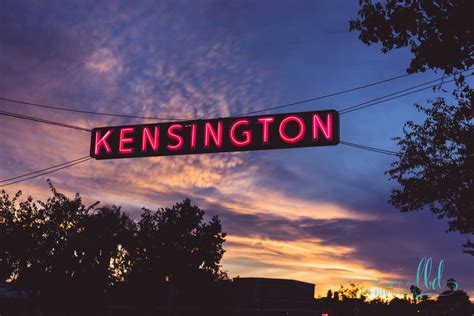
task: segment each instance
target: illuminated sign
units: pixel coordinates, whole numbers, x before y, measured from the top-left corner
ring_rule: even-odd
[[[195,154],[289,148],[337,145],[339,141],[339,114],[334,110],[253,116],[220,118],[216,119],[120,126],[93,128],[91,136],[90,156],[97,159],[105,159]]]

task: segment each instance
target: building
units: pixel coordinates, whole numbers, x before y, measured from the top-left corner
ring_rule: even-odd
[[[260,278],[235,278],[233,281],[233,298],[232,315],[247,316],[318,316],[322,315],[316,308],[314,296],[315,288],[315,284],[292,280],[282,279]]]

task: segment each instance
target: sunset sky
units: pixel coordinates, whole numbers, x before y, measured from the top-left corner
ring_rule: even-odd
[[[377,46],[365,46],[349,28],[349,19],[357,16],[358,1],[189,1],[76,2],[4,1],[0,4],[0,97],[85,110],[136,115],[191,119],[223,117],[324,95],[404,74],[412,57],[408,49],[383,54]],[[18,190],[37,199],[46,199],[50,194],[46,181],[49,176],[58,190],[69,195],[80,192],[86,202],[119,205],[137,219],[142,206],[153,209],[169,206],[188,197],[210,215],[218,214],[227,235],[223,268],[230,275],[286,278],[316,283],[316,295],[325,295],[327,291],[352,282],[371,287],[373,278],[392,281],[402,278],[415,282],[417,265],[421,257],[432,257],[436,267],[441,258],[445,262],[443,280],[453,277],[462,289],[474,297],[474,257],[461,253],[466,237],[456,233],[445,234],[447,224],[428,211],[401,213],[387,202],[394,184],[384,173],[396,157],[340,146],[167,157],[91,161],[32,180],[2,188],[12,195]],[[1,116],[0,180],[52,166],[89,155],[90,133]],[[391,138],[402,135],[403,125],[408,120],[419,121],[424,117],[413,108],[414,103],[423,103],[435,95],[430,89],[416,94],[341,116],[341,140],[396,151],[397,147]],[[338,96],[287,108],[280,112],[292,112],[344,108],[440,77],[441,73],[426,72]],[[0,110],[19,113],[89,128],[111,125],[139,124],[150,121],[62,112],[0,101]],[[452,102],[451,95],[438,92]]]

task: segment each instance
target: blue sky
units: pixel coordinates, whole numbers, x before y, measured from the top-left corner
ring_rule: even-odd
[[[377,46],[365,46],[349,28],[349,19],[357,14],[357,1],[196,1],[72,2],[2,1],[0,13],[0,96],[79,109],[129,114],[193,118],[211,118],[266,108],[335,92],[404,74],[411,58],[409,51],[404,49],[383,54]],[[466,238],[456,233],[445,234],[446,224],[427,211],[402,214],[387,203],[393,184],[384,173],[396,158],[340,145],[329,147],[196,156],[149,158],[114,161],[92,161],[49,175],[59,190],[70,193],[80,192],[87,200],[119,205],[136,217],[141,206],[152,208],[170,205],[188,196],[210,214],[218,214],[228,235],[223,267],[231,275],[292,278],[317,284],[317,295],[353,282],[369,285],[373,277],[392,280],[403,277],[414,281],[418,262],[422,257],[432,257],[434,261],[445,260],[445,278],[454,277],[463,289],[474,295],[474,259],[462,253],[461,245]],[[2,138],[0,179],[8,178],[88,155],[89,134],[0,116]],[[392,150],[398,149],[391,138],[402,134],[404,121],[424,118],[412,106],[434,96],[430,90],[341,116],[341,140]],[[342,95],[281,110],[285,112],[343,108],[440,77],[440,73],[426,72]],[[140,123],[144,121],[50,111],[1,101],[0,109],[88,127]],[[7,187],[9,194],[19,190],[43,200],[49,195],[45,176]]]

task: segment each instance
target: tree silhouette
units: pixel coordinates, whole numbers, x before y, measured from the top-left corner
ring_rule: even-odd
[[[400,148],[399,159],[387,173],[403,187],[392,191],[390,202],[403,211],[421,210],[426,206],[440,218],[448,217],[449,231],[458,231],[463,234],[474,235],[474,199],[472,199],[474,167],[474,129],[471,123],[473,115],[472,101],[474,94],[472,89],[466,84],[464,75],[458,72],[468,70],[473,64],[472,52],[474,47],[474,38],[472,34],[472,14],[474,7],[474,2],[468,0],[450,1],[403,1],[389,0],[383,3],[362,0],[358,18],[350,21],[350,30],[361,32],[358,37],[368,45],[380,43],[385,54],[393,49],[409,46],[413,56],[407,73],[422,72],[427,69],[440,70],[447,74],[455,74],[457,88],[452,93],[458,104],[450,105],[441,97],[430,102],[431,107],[424,107],[417,104],[415,108],[427,115],[425,121],[419,125],[411,121],[405,124],[404,138],[395,138]],[[474,255],[474,244],[469,241],[465,245],[465,252]]]
[[[388,171],[389,176],[402,185],[402,189],[393,189],[390,202],[403,211],[408,211],[420,209],[426,206],[440,218],[447,217],[450,231],[458,231],[463,234],[474,234],[474,200],[472,196],[474,173],[474,129],[470,122],[472,118],[472,107],[470,98],[466,98],[461,92],[455,92],[458,102],[457,106],[447,104],[443,98],[439,98],[431,102],[432,107],[424,107],[416,105],[417,109],[426,114],[427,118],[421,125],[410,121],[406,125],[404,138],[395,138],[400,148],[400,160],[392,164],[392,169]]]
[[[72,200],[57,191],[48,180],[53,195],[46,202],[34,201],[30,196],[21,202],[21,191],[11,197],[3,191],[0,201],[0,288],[5,285],[30,293],[32,297],[29,302],[32,309],[48,313],[66,314],[68,310],[87,315],[99,312],[105,313],[106,304],[135,304],[142,309],[153,309],[160,305],[168,306],[168,298],[179,299],[180,303],[207,308],[216,308],[214,300],[225,302],[222,293],[227,286],[225,273],[221,271],[220,261],[224,253],[222,245],[226,238],[217,215],[205,221],[205,212],[187,200],[156,212],[144,209],[140,221],[136,223],[118,207],[112,206],[97,207],[97,203],[86,207],[78,193]],[[215,311],[205,311],[209,316]]]
[[[76,297],[81,297],[89,302],[89,304],[97,306],[103,306],[106,298],[106,293],[114,286],[126,281],[129,271],[131,270],[133,258],[130,257],[129,252],[133,248],[135,243],[134,238],[136,227],[135,223],[118,207],[113,206],[111,207],[102,207],[84,219],[83,228],[76,239],[73,244],[75,254],[78,258],[78,265],[75,270],[74,279]]]
[[[472,307],[472,303],[470,302],[469,297],[463,290],[458,290],[454,292],[447,291],[442,293],[446,296],[438,296],[437,301],[438,309],[446,311],[443,315],[450,316],[470,315],[474,312],[474,308]]]
[[[445,1],[441,0],[423,1],[406,1],[390,0],[374,3],[370,0],[360,0],[361,7],[358,13],[358,18],[350,20],[350,29],[360,32],[359,39],[369,45],[377,43],[382,44],[382,52],[386,53],[390,50],[409,46],[413,56],[410,66],[407,70],[409,73],[423,71],[427,69],[440,69],[447,73],[452,73],[457,70],[470,68],[472,64],[472,53],[474,45],[474,39],[472,35],[472,13],[474,9],[472,1],[468,0]]]
[[[54,305],[60,308],[71,304],[74,297],[71,292],[75,287],[76,274],[81,266],[80,258],[75,246],[79,235],[84,228],[84,220],[96,204],[89,207],[84,206],[81,198],[77,193],[73,200],[58,192],[48,179],[49,186],[53,194],[46,202],[35,201],[29,196],[25,201],[19,202],[21,191],[11,199],[3,190],[0,204],[1,216],[5,220],[8,237],[0,241],[3,255],[1,259],[9,263],[6,273],[2,273],[3,280],[19,289],[29,291],[38,304],[45,306]],[[41,292],[41,300],[38,298]]]
[[[50,184],[52,195],[46,202],[34,201],[30,196],[22,201],[21,192],[12,197],[3,192],[0,201],[0,246],[1,288],[6,285],[30,296],[29,300],[22,300],[6,315],[144,315],[157,314],[166,309],[166,314],[220,316],[229,314],[234,306],[243,307],[240,302],[235,300],[236,292],[232,281],[228,280],[220,265],[225,235],[217,217],[206,218],[204,211],[187,199],[169,208],[160,209],[155,212],[143,208],[140,220],[134,221],[118,207],[112,206],[97,207],[97,203],[87,207],[82,203],[82,198],[77,194],[71,199],[60,193]],[[353,284],[348,288],[341,287],[338,292],[328,291],[327,297],[314,301],[316,307],[341,315],[434,315],[469,315],[472,311],[472,306],[466,293],[456,288],[454,279],[449,279],[447,285],[451,290],[443,292],[436,300],[419,299],[367,300],[365,288]],[[410,289],[415,299],[422,291],[413,285]],[[116,305],[125,306],[126,310],[114,310]],[[0,313],[4,314],[5,310],[0,299]]]
[[[339,292],[342,296],[343,298],[356,299],[360,299],[365,300],[367,292],[365,288],[360,286],[353,283],[350,283],[351,288],[344,288],[341,284]]]
[[[333,295],[333,294],[331,290],[328,290],[327,295],[326,297],[330,299],[332,299]]]
[[[412,294],[413,300],[416,302],[418,299],[418,294],[419,296],[422,292],[420,288],[414,285],[411,285],[410,287],[410,291]]]
[[[223,246],[225,235],[222,231],[221,225],[217,216],[212,217],[208,223],[204,222],[204,211],[192,204],[188,198],[182,202],[176,204],[170,208],[163,208],[155,212],[143,208],[142,218],[138,223],[137,246],[134,256],[135,257],[134,268],[131,273],[131,280],[141,300],[141,304],[146,304],[143,300],[150,295],[160,287],[166,287],[172,285],[176,291],[180,292],[183,299],[200,298],[199,291],[193,291],[197,284],[201,287],[211,286],[216,281],[226,277],[221,271],[220,261],[224,253]]]
[[[33,291],[32,284],[38,281],[38,264],[43,251],[41,248],[41,233],[39,228],[43,226],[37,206],[30,197],[20,203],[21,191],[10,199],[9,195],[2,191],[2,196],[0,200],[0,260],[0,275],[3,281],[7,280],[11,284],[19,288],[25,288]]]

